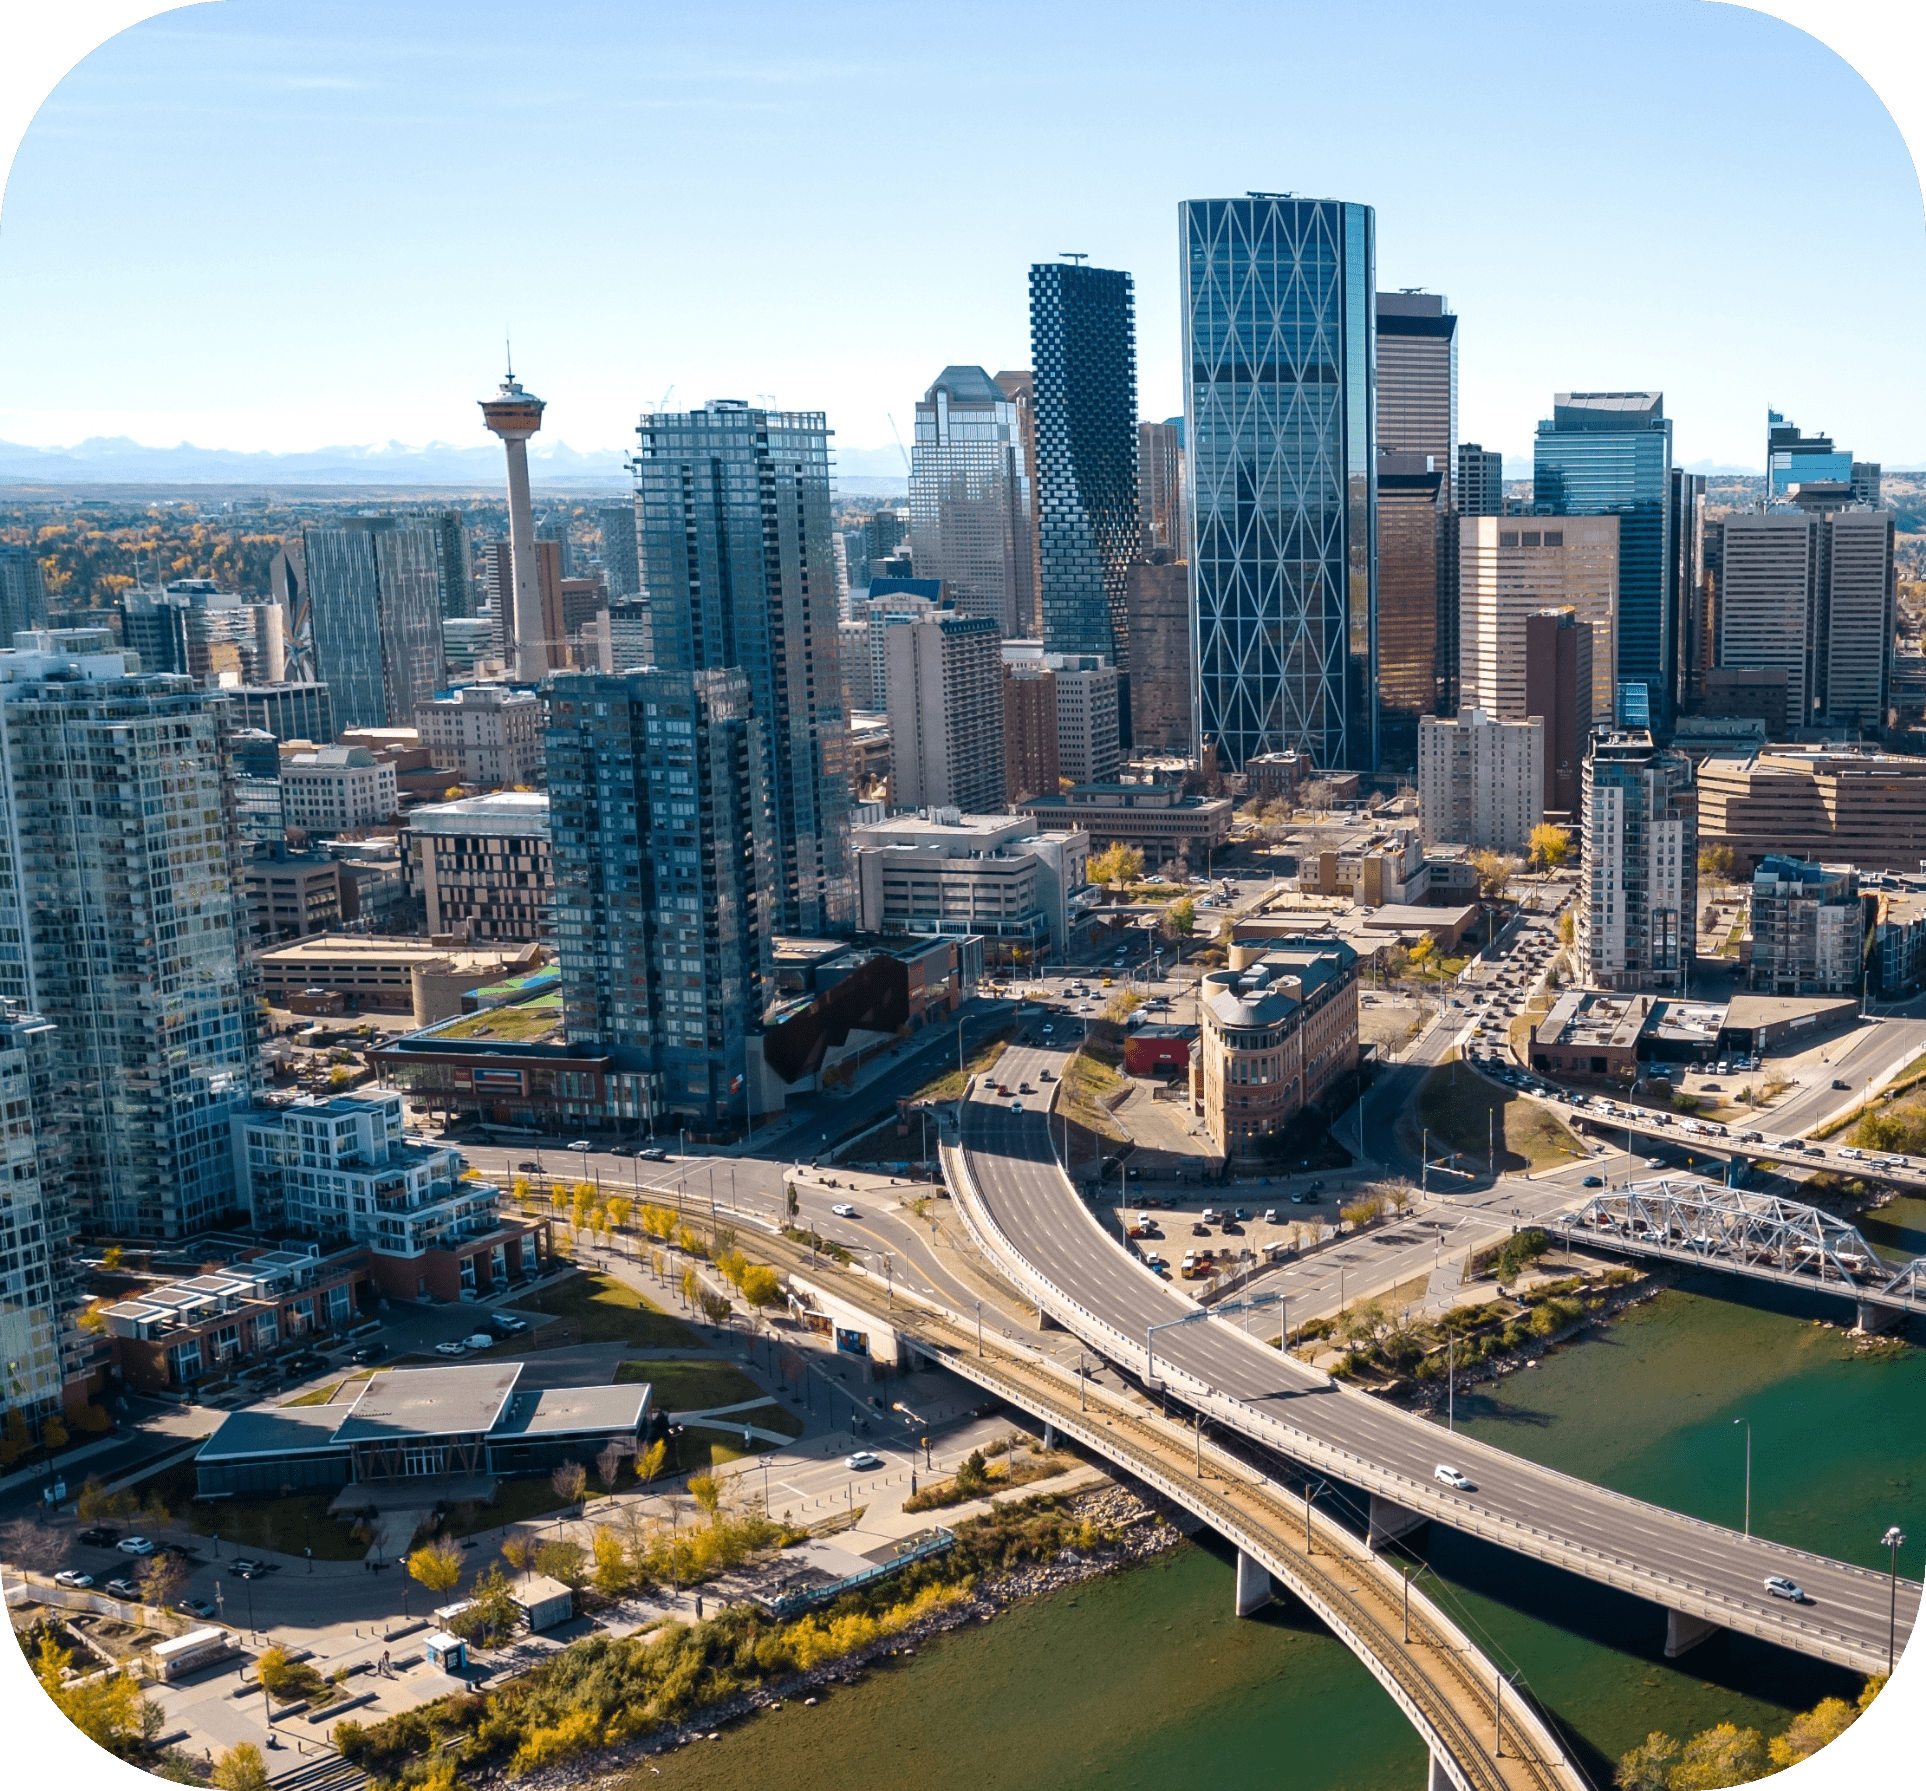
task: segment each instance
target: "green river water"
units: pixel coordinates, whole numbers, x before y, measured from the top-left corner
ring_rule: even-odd
[[[1423,1747],[1362,1665],[1287,1599],[1254,1619],[1233,1618],[1231,1557],[1209,1538],[1152,1564],[1008,1611],[986,1626],[950,1635],[805,1709],[797,1702],[662,1761],[660,1783],[727,1791],[761,1785],[796,1791],[1076,1791],[1082,1787],[1289,1786],[1295,1791],[1404,1791],[1423,1782]],[[1926,1537],[1926,1487],[1918,1441],[1926,1431],[1926,1350],[1854,1358],[1838,1324],[1847,1309],[1769,1295],[1752,1301],[1690,1282],[1500,1385],[1458,1399],[1460,1429],[1574,1474],[1722,1523],[1742,1521],[1745,1415],[1753,1425],[1752,1523],[1759,1534],[1881,1568],[1879,1537],[1894,1522],[1917,1541]],[[1507,1668],[1520,1668],[1595,1784],[1608,1788],[1615,1757],[1654,1727],[1682,1735],[1725,1719],[1773,1730],[1824,1695],[1856,1692],[1855,1677],[1723,1632],[1673,1664],[1663,1660],[1664,1614],[1654,1607],[1434,1526],[1414,1538],[1446,1606]],[[1886,1211],[1877,1245],[1900,1252],[1926,1220],[1926,1204]]]

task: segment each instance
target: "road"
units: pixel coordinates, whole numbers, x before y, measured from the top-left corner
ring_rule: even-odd
[[[1247,1338],[1227,1323],[1203,1322],[1164,1332],[1155,1341],[1156,1358],[1325,1446],[1358,1457],[1361,1467],[1394,1473],[1426,1490],[1413,1504],[1446,1522],[1506,1541],[1506,1533],[1541,1539],[1547,1558],[1617,1584],[1677,1585],[1682,1605],[1691,1598],[1716,1600],[1732,1624],[1806,1650],[1843,1645],[1862,1661],[1885,1658],[1888,1584],[1881,1575],[1785,1549],[1590,1486],[1467,1438],[1444,1436],[1436,1425],[1353,1392]],[[966,1157],[986,1203],[1020,1255],[1100,1321],[1130,1339],[1197,1311],[1192,1301],[1133,1261],[1103,1233],[1056,1167],[1048,1138],[1044,1096],[1021,1109],[978,1092],[964,1108]],[[1057,1053],[1014,1053],[1005,1080],[1031,1079],[1062,1063]],[[1783,1572],[1804,1585],[1811,1600],[1794,1608],[1766,1596],[1762,1581]],[[1476,1484],[1469,1493],[1430,1493],[1440,1461],[1462,1468]],[[1916,1582],[1901,1585],[1899,1639],[1909,1633],[1921,1592]]]

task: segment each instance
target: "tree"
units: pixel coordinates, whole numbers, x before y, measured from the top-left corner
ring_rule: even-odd
[[[579,1589],[587,1577],[586,1553],[580,1544],[566,1538],[554,1538],[542,1541],[535,1550],[534,1564],[537,1571],[566,1585],[572,1590]]]
[[[610,1597],[620,1596],[632,1586],[635,1576],[631,1558],[621,1538],[608,1526],[596,1526],[590,1544],[593,1564],[591,1577],[597,1590]]]
[[[636,1458],[635,1467],[638,1481],[645,1485],[652,1483],[662,1470],[667,1454],[667,1439],[657,1439],[639,1452]]]
[[[773,1268],[763,1265],[752,1265],[744,1274],[741,1285],[744,1299],[754,1308],[765,1309],[779,1303],[782,1298],[782,1288],[779,1276]]]
[[[606,1210],[610,1225],[617,1229],[625,1229],[634,1210],[634,1202],[626,1197],[616,1196],[607,1201]]]
[[[529,1569],[533,1557],[534,1547],[533,1540],[520,1532],[503,1538],[500,1548],[501,1556],[514,1571],[525,1575]]]
[[[596,1457],[596,1469],[598,1478],[606,1492],[613,1493],[618,1480],[623,1454],[618,1444],[611,1440]]]
[[[509,1582],[498,1566],[492,1564],[477,1579],[471,1590],[469,1607],[450,1620],[452,1632],[491,1647],[498,1638],[511,1634],[522,1616]]]
[[[453,1538],[444,1536],[415,1550],[406,1557],[408,1574],[431,1593],[440,1594],[452,1590],[458,1583],[462,1569],[462,1552]]]
[[[185,1569],[177,1556],[161,1551],[142,1560],[137,1571],[144,1601],[159,1607],[169,1602],[186,1577]]]
[[[1678,1757],[1680,1743],[1662,1732],[1654,1731],[1647,1734],[1645,1741],[1620,1757],[1615,1774],[1615,1783],[1619,1791],[1666,1791],[1669,1774]]]
[[[712,1518],[717,1514],[720,1506],[722,1491],[721,1483],[711,1474],[701,1474],[692,1477],[688,1483],[688,1491],[702,1509]]]
[[[1698,856],[1698,868],[1701,873],[1720,885],[1730,884],[1734,879],[1736,867],[1735,855],[1731,846],[1719,845],[1703,845]]]
[[[1481,894],[1488,900],[1500,899],[1506,892],[1517,869],[1517,861],[1511,857],[1487,850],[1479,850],[1470,853],[1468,861],[1477,875]]]
[[[721,1325],[729,1319],[733,1309],[730,1302],[724,1295],[703,1288],[698,1296],[700,1306],[704,1315],[712,1325]]]
[[[1769,1769],[1764,1738],[1758,1729],[1741,1729],[1727,1721],[1702,1732],[1683,1745],[1678,1763],[1667,1776],[1667,1791],[1716,1791],[1764,1777]]]
[[[1408,960],[1422,974],[1428,974],[1438,958],[1438,945],[1434,936],[1426,934],[1409,949]]]
[[[1544,822],[1532,827],[1529,837],[1530,862],[1533,868],[1546,872],[1562,867],[1568,861],[1571,845],[1571,836],[1568,830],[1553,823]]]
[[[1568,910],[1559,916],[1558,929],[1558,936],[1562,944],[1570,946],[1575,938],[1575,919],[1573,914]]]
[[[223,1753],[212,1767],[211,1782],[219,1791],[268,1791],[270,1782],[261,1753],[253,1744],[243,1742]]]
[[[1378,1185],[1378,1191],[1394,1211],[1401,1214],[1411,1203],[1416,1191],[1408,1180],[1403,1178],[1394,1178]]]
[[[580,1500],[587,1477],[586,1470],[579,1461],[567,1461],[558,1465],[551,1474],[551,1484],[558,1497],[567,1505]]]
[[[685,1305],[695,1305],[699,1291],[699,1283],[693,1267],[685,1266],[682,1271],[680,1279],[680,1292]]]
[[[1086,869],[1086,879],[1101,886],[1118,886],[1138,879],[1142,874],[1144,863],[1142,851],[1117,841],[1089,859]]]
[[[1823,1700],[1811,1710],[1796,1717],[1785,1732],[1771,1740],[1768,1751],[1773,1767],[1782,1769],[1811,1756],[1836,1739],[1856,1720],[1859,1711],[1841,1699],[1835,1697]]]
[[[122,1268],[124,1259],[123,1247],[117,1245],[110,1245],[103,1254],[101,1266],[104,1271],[117,1272]]]
[[[1196,906],[1193,899],[1185,896],[1170,904],[1164,915],[1164,929],[1170,937],[1181,939],[1193,936],[1196,922]]]

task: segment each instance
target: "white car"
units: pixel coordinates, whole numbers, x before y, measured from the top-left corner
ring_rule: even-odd
[[[157,1545],[151,1540],[137,1534],[121,1539],[116,1546],[120,1552],[135,1556],[144,1557],[154,1555]]]
[[[858,1451],[845,1458],[845,1467],[853,1471],[869,1472],[882,1469],[885,1465],[882,1459],[873,1453],[866,1451]]]
[[[1442,1463],[1435,1466],[1433,1471],[1434,1479],[1456,1490],[1463,1491],[1474,1490],[1474,1483],[1457,1468]]]
[[[846,1203],[837,1203],[832,1208],[832,1213],[837,1217],[854,1219],[858,1216],[857,1210],[853,1205]]]
[[[493,1346],[495,1339],[490,1333],[478,1332],[467,1337],[463,1342],[463,1347],[470,1351],[486,1350]]]
[[[434,1348],[436,1353],[445,1357],[458,1357],[466,1353],[466,1345],[459,1341],[446,1341],[436,1344]]]
[[[594,1148],[591,1142],[587,1140],[577,1140],[569,1143],[564,1147],[569,1151],[581,1153],[591,1152]]]
[[[91,1589],[95,1583],[93,1576],[77,1570],[63,1570],[53,1575],[56,1585],[73,1589]]]
[[[1781,1575],[1765,1576],[1763,1584],[1769,1595],[1797,1603],[1805,1603],[1807,1596],[1802,1588],[1791,1579]]]

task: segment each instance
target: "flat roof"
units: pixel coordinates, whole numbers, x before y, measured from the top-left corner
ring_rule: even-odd
[[[649,1382],[517,1391],[497,1420],[490,1439],[639,1429],[646,1413],[652,1390]]]
[[[428,940],[375,936],[323,934],[295,940],[259,954],[259,962],[281,966],[349,962],[385,963],[394,962],[423,963],[447,959],[457,970],[473,969],[486,972],[507,964],[526,961],[532,945],[507,943],[492,949],[473,949],[434,944]]]
[[[1852,995],[1804,998],[1782,997],[1742,993],[1732,998],[1727,1009],[1726,1026],[1733,1030],[1751,1030],[1781,1022],[1813,1019],[1850,1010],[1856,1013],[1859,999]]]
[[[338,1446],[337,1428],[341,1423],[343,1407],[324,1405],[249,1408],[228,1414],[196,1454],[197,1463],[309,1453]]]
[[[515,1388],[523,1364],[516,1363],[387,1370],[374,1375],[335,1434],[336,1442],[347,1444],[398,1437],[485,1433],[495,1425]]]
[[[550,823],[550,801],[546,792],[505,791],[421,806],[409,813],[407,827],[418,832],[454,834],[475,833],[547,836]]]
[[[564,1022],[562,993],[558,988],[525,1000],[505,1002],[456,1017],[430,1029],[439,1040],[486,1040],[521,1043],[559,1038]]]

